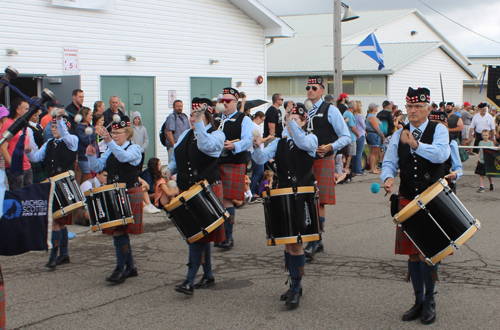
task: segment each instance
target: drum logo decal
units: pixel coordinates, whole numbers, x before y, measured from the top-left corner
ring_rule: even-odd
[[[307,226],[311,225],[312,222],[310,216],[309,211],[308,204],[309,203],[305,202],[305,223]]]
[[[499,172],[500,170],[500,156],[496,157],[494,162],[495,166],[495,167]]]
[[[63,187],[67,193],[67,196],[69,200],[74,200],[75,198],[74,196],[69,189],[66,183],[63,183]]]
[[[105,214],[102,208],[101,201],[102,200],[98,199],[95,201],[97,202],[98,212],[98,216],[100,219],[105,217]]]

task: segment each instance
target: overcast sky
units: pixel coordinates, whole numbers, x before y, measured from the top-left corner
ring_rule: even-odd
[[[345,0],[344,2],[355,11],[362,11],[417,8],[447,39],[465,55],[500,55],[500,44],[488,40],[478,36],[462,28],[431,10],[417,0]],[[443,14],[476,32],[500,42],[500,0],[441,0],[437,1],[423,0],[427,4]],[[333,12],[333,0],[258,0],[277,15],[324,13]]]

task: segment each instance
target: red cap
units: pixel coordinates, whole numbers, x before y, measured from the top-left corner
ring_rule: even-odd
[[[341,94],[340,95],[338,99],[338,101],[349,96],[348,95],[347,93],[343,93]]]
[[[464,106],[470,106],[472,105],[468,102],[466,102],[465,101]]]

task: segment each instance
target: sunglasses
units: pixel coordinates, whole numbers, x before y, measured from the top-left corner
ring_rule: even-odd
[[[306,86],[306,91],[309,91],[312,87],[313,91],[317,91],[318,89],[318,87],[316,86]]]
[[[218,100],[222,103],[224,103],[228,104],[232,102],[233,101],[237,101],[234,99],[222,99]]]

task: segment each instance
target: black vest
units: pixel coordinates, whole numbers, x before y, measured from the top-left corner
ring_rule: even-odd
[[[287,141],[287,138],[282,138],[278,143],[275,157],[277,168],[278,184],[279,188],[306,186],[313,186],[316,180],[312,170],[314,164],[315,158],[309,155],[308,152],[297,147],[292,140]],[[290,143],[294,146],[290,150]]]
[[[310,133],[314,133],[317,137],[319,146],[328,144],[333,143],[338,140],[338,136],[334,129],[332,125],[328,120],[328,116],[329,110],[331,104],[329,102],[323,101],[316,113],[316,115],[312,118],[313,122],[313,131]],[[326,157],[333,155],[333,151],[330,151],[323,156]],[[316,160],[324,157],[319,157],[316,153]],[[318,114],[322,114],[322,116],[318,116]]]
[[[52,177],[67,171],[71,170],[75,171],[75,166],[76,156],[77,152],[69,149],[64,141],[61,140],[60,139],[56,147],[54,143],[55,139],[52,138],[48,140],[46,147],[45,154],[44,162],[47,172],[47,177]]]
[[[445,163],[435,164],[415,153],[411,154],[411,148],[408,144],[404,144],[400,141],[398,145],[398,150],[400,174],[401,183],[400,184],[399,191],[404,198],[412,200],[445,175]],[[420,139],[420,142],[428,144],[432,144],[435,130],[438,124],[434,122],[429,121],[427,126]],[[402,129],[410,129],[409,124]]]
[[[106,170],[108,174],[107,180],[107,184],[120,183],[125,183],[128,189],[138,186],[138,180],[139,170],[137,165],[133,165],[128,162],[124,163],[120,162],[112,152],[107,159],[106,164]],[[131,143],[124,149],[126,150],[133,144]]]
[[[32,131],[33,133],[34,141],[38,147],[39,148],[44,144],[43,133],[43,128],[38,124],[36,124],[36,127],[35,127],[30,124],[29,127]]]
[[[238,111],[232,117],[224,122],[224,126],[223,131],[226,137],[226,140],[231,141],[237,139],[241,139],[241,127],[243,120],[245,117],[244,113]],[[223,150],[219,159],[219,163],[222,164],[230,163],[231,164],[244,164],[246,160],[246,150],[239,153],[235,154],[231,151]],[[214,126],[219,127],[222,122],[222,113],[214,115]]]
[[[190,130],[174,150],[178,172],[177,179],[177,183],[180,189],[186,191],[198,181],[205,179],[211,184],[221,179],[218,161],[218,157],[210,157],[198,149],[197,140],[194,139],[195,135],[193,130]],[[216,130],[212,127],[207,131],[210,133]]]

